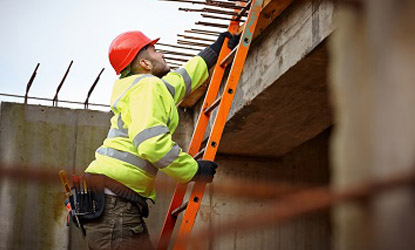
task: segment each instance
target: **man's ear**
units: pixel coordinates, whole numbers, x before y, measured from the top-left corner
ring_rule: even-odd
[[[148,70],[152,70],[153,67],[152,62],[146,59],[140,59],[139,62],[140,66],[144,69]]]

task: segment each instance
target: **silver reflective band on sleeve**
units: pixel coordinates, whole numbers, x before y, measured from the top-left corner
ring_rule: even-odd
[[[137,156],[127,152],[120,151],[115,149],[109,148],[99,147],[96,152],[99,154],[107,156],[127,163],[133,165],[138,168],[153,176],[156,176],[158,169],[151,165],[148,161],[144,160]]]
[[[107,138],[112,138],[119,137],[128,138],[128,130],[126,129],[110,129],[109,134],[108,132]]]
[[[166,126],[160,125],[161,126],[157,126],[145,129],[136,135],[133,141],[133,143],[136,148],[144,141],[153,137],[160,135],[165,134],[170,132],[168,128]]]
[[[173,86],[163,79],[162,80],[163,82],[167,88],[174,100],[175,94],[175,88]]]
[[[121,116],[121,114],[120,112],[117,120],[117,124],[119,129],[123,129],[124,127],[124,123]]]
[[[156,77],[152,75],[140,75],[140,76],[136,78],[133,82],[124,92],[119,98],[118,96],[118,99],[114,102],[113,107],[115,110],[117,107],[118,103],[123,96],[135,85],[142,79],[144,78],[151,77]]]
[[[128,138],[128,129],[124,129],[124,123],[122,119],[121,118],[121,113],[119,113],[118,119],[117,121],[118,129],[114,128],[110,129],[109,134],[108,132],[107,138],[111,138],[120,137]]]
[[[169,165],[179,156],[181,149],[177,144],[174,144],[174,145],[170,151],[162,158],[158,161],[153,164],[158,167],[160,169],[167,167]]]
[[[128,129],[120,129],[112,128],[108,133],[107,138],[112,138],[119,137],[128,138]]]
[[[191,87],[192,81],[189,74],[188,73],[185,68],[180,68],[173,72],[175,72],[179,74],[183,77],[185,83],[186,89],[186,96],[191,93]]]

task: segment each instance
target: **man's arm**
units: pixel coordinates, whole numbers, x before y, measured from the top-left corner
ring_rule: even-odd
[[[228,31],[220,34],[217,40],[211,45],[203,50],[196,56],[191,59],[180,68],[177,70],[169,73],[165,76],[162,79],[174,99],[176,104],[178,103],[205,82],[208,77],[209,69],[216,64],[220,51],[226,38],[230,38],[228,44],[228,48],[233,49],[239,41],[240,36],[232,36]]]
[[[128,102],[131,121],[129,121],[129,137],[132,142],[139,157],[148,161],[159,169],[178,181],[182,183],[189,182],[195,175],[198,169],[198,164],[191,156],[186,153],[172,140],[172,136],[168,128],[167,124],[170,111],[166,99],[170,98],[166,92],[160,80],[155,78],[148,78],[130,93]]]
[[[162,80],[174,98],[176,104],[177,104],[206,81],[208,77],[208,68],[203,58],[199,56],[195,56],[182,66],[182,67],[175,71],[172,71],[162,78]]]

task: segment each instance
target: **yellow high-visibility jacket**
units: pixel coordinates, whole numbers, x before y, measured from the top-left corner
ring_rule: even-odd
[[[176,104],[198,87],[208,78],[208,69],[204,60],[199,56],[195,56],[182,67],[175,71],[169,73],[161,79],[152,75],[134,75],[115,81],[111,99],[111,108],[114,114],[111,120],[111,126],[108,135],[103,144],[95,153],[96,158],[84,172],[104,175],[123,184],[144,197],[155,200],[156,194],[152,184],[159,169],[183,184],[190,181],[197,171],[197,163],[191,156],[186,153],[172,140],[172,136],[179,122],[178,110]]]

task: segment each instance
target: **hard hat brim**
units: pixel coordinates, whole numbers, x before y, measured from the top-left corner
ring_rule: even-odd
[[[161,38],[157,38],[153,40],[148,44],[152,45],[155,45],[160,39]]]

